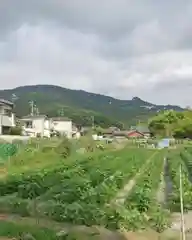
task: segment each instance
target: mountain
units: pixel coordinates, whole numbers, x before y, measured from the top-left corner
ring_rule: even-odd
[[[13,89],[5,90],[0,90],[0,98],[3,98],[7,100],[12,100],[13,95],[15,98],[16,112],[18,116],[26,115],[29,114],[30,108],[29,101],[34,101],[38,108],[41,114],[46,114],[49,116],[54,116],[58,114],[58,111],[62,109],[63,114],[71,118],[77,122],[81,120],[92,122],[93,120],[91,116],[94,116],[96,120],[100,118],[99,122],[104,122],[108,121],[109,126],[112,123],[119,121],[125,124],[134,124],[140,120],[145,121],[149,117],[153,115],[162,110],[167,110],[171,109],[179,111],[185,110],[180,107],[169,105],[157,105],[144,101],[137,97],[130,100],[121,100],[117,99],[107,96],[99,94],[90,93],[82,90],[74,90],[63,88],[58,86],[50,85],[34,85],[32,86],[26,86],[18,87]]]

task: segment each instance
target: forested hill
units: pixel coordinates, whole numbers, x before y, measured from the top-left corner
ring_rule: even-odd
[[[16,111],[17,115],[20,116],[25,115],[29,113],[29,101],[34,100],[41,114],[46,114],[50,116],[58,115],[58,111],[62,109],[63,115],[70,117],[76,121],[92,121],[90,116],[95,116],[96,121],[100,118],[100,122],[108,121],[108,125],[112,122],[117,121],[123,122],[127,124],[134,124],[140,120],[146,120],[150,116],[155,114],[161,110],[169,109],[173,109],[178,111],[182,111],[183,109],[177,106],[165,105],[157,105],[144,101],[137,97],[130,100],[121,100],[99,94],[90,93],[85,91],[79,90],[72,90],[64,88],[58,86],[48,85],[36,85],[32,86],[24,86],[13,89],[7,90],[0,90],[0,97],[8,100],[12,100],[13,93],[18,98],[15,99]]]

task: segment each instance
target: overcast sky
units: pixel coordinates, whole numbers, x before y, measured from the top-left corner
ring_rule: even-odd
[[[104,94],[123,99],[129,99],[136,96],[154,103],[167,103],[185,106],[192,105],[192,0],[62,0],[0,0],[0,89],[32,84],[52,84],[74,89],[79,89]]]

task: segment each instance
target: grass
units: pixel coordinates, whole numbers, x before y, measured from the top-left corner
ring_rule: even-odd
[[[6,176],[10,174],[17,174],[28,171],[32,169],[40,169],[44,168],[49,167],[63,163],[64,160],[62,156],[55,151],[55,150],[62,141],[62,139],[54,138],[50,140],[49,139],[41,140],[31,140],[28,144],[24,144],[19,141],[15,142],[18,148],[17,154],[7,159],[4,159],[4,162],[1,162],[0,178],[4,178]],[[77,150],[84,148],[85,150],[83,154],[87,156],[95,154],[100,154],[102,151],[96,148],[96,143],[89,138],[85,137],[79,140],[70,140],[71,155],[69,158],[69,162],[73,159],[80,158],[82,157],[82,153]],[[111,151],[115,147],[109,144],[102,143],[105,151]],[[93,148],[93,152],[89,152],[87,148],[90,143]]]
[[[21,239],[22,236],[27,235],[34,236],[32,237],[36,240],[40,240],[44,239],[49,240],[58,240],[58,239],[55,232],[52,230],[45,228],[40,228],[37,226],[19,225],[15,223],[4,221],[0,220],[0,236],[3,237],[7,237],[12,238]]]

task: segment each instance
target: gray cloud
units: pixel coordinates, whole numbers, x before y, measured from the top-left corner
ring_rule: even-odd
[[[42,83],[46,84],[57,84],[65,87],[79,89],[107,94],[124,99],[129,99],[135,95],[156,103],[168,103],[184,105],[192,105],[192,100],[188,97],[192,87],[192,2],[188,0],[171,0],[167,1],[141,0],[105,0],[101,1],[79,0],[43,0],[39,1],[17,0],[7,0],[0,4],[0,70],[1,88],[10,88],[21,85]]]

